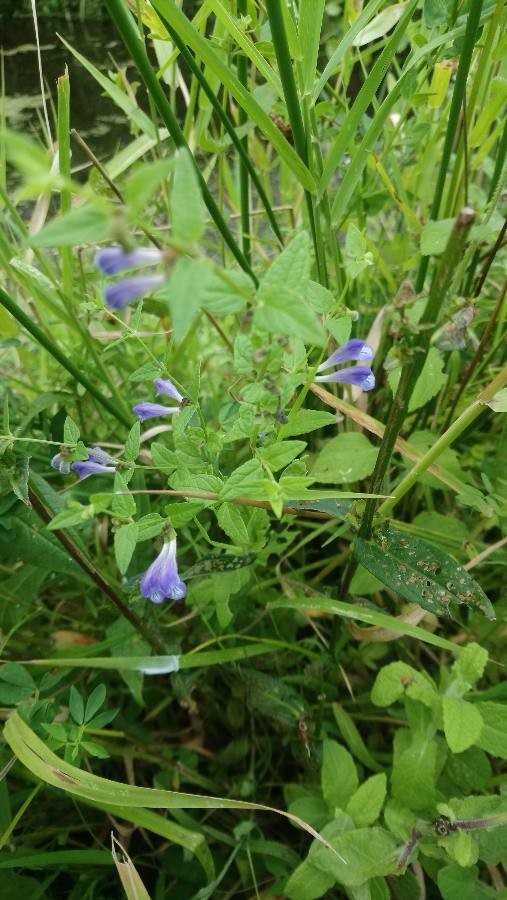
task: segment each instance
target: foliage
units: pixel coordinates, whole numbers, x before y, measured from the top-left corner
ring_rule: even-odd
[[[108,0],[104,5],[132,62],[121,73],[92,65],[83,47],[65,46],[131,127],[130,140],[107,160],[80,139],[68,74],[62,72],[40,139],[1,125],[0,352],[2,419],[0,438],[0,699],[4,740],[0,747],[0,862],[3,896],[129,898],[240,896],[370,900],[507,896],[502,869],[507,855],[507,691],[500,662],[504,635],[507,499],[505,210],[505,9],[502,0],[382,2],[209,0],[201,4]],[[90,166],[75,165],[76,139]]]

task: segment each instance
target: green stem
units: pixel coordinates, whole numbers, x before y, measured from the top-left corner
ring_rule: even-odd
[[[66,67],[64,75],[57,79],[57,98],[58,108],[57,125],[58,147],[59,171],[65,183],[61,185],[60,196],[60,208],[63,215],[71,211],[71,192],[69,187],[71,178],[70,147],[70,84],[68,72]],[[73,266],[72,247],[65,246],[60,249],[62,272],[62,286],[64,295],[69,303],[73,303]]]
[[[272,36],[289,119],[293,134],[295,147],[302,161],[308,166],[309,159],[308,144],[296,84],[285,27],[282,8],[280,0],[270,0],[267,4],[267,12],[270,24]],[[305,190],[305,196],[311,233],[315,251],[317,270],[320,283],[327,287],[328,281],[326,266],[325,253],[312,195],[309,191]]]
[[[477,399],[463,412],[426,453],[421,459],[400,482],[392,492],[390,497],[382,503],[379,509],[379,514],[388,515],[393,508],[417,482],[420,477],[438,458],[475,420],[484,410],[485,405],[494,397],[497,392],[507,385],[507,367],[505,367],[486,388],[482,391]]]
[[[461,51],[454,89],[450,107],[445,140],[430,215],[431,220],[437,219],[439,212],[449,165],[457,131],[459,126],[460,112],[464,101],[468,74],[477,37],[482,12],[483,0],[474,0],[470,7],[467,20],[463,46]],[[423,288],[429,264],[429,256],[422,256],[415,283],[415,290],[418,294]]]
[[[49,339],[45,333],[15,302],[0,286],[0,303],[32,336],[39,344],[47,350],[49,354],[93,396],[113,417],[123,425],[129,428],[132,424],[128,416],[118,408],[118,404],[106,397],[102,393],[88,378],[81,369],[76,366],[54,342]]]
[[[419,323],[418,331],[411,339],[411,355],[403,367],[397,391],[390,410],[372,479],[369,492],[376,494],[380,493],[396,441],[408,411],[410,399],[415,385],[424,365],[431,338],[438,316],[439,311],[444,301],[458,261],[462,257],[468,234],[474,220],[474,212],[466,207],[457,219],[442,260],[433,279],[425,309]],[[368,500],[366,504],[359,535],[366,540],[370,538],[377,500]]]
[[[243,270],[249,274],[256,285],[258,282],[242,251],[238,246],[213,197],[189,147],[168,100],[148,58],[144,44],[141,40],[134,20],[123,0],[104,0],[110,15],[145,84],[172,139],[177,147],[184,147],[190,153],[200,185],[203,199],[214,222],[233,255]]]
[[[129,609],[106,580],[74,542],[65,530],[55,529],[52,533],[66,549],[75,561],[116,608],[132,625],[157,653],[165,653],[166,649],[158,636],[151,631],[133,611]],[[52,519],[52,513],[47,507],[32,479],[29,483],[29,496],[32,507],[44,522],[49,523]]]
[[[250,196],[249,171],[243,160],[248,156],[248,135],[245,135],[240,141],[245,154],[240,157],[239,164],[240,196],[242,233],[242,248],[246,259],[251,265],[250,208]],[[238,52],[237,67],[238,78],[244,87],[248,90],[248,59],[242,52]],[[238,17],[247,15],[247,0],[237,0],[237,11]],[[243,107],[239,105],[238,114],[238,121],[240,126],[244,126],[248,121],[248,117]]]

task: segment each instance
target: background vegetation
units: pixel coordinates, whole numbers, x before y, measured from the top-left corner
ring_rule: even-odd
[[[504,671],[507,496],[505,194],[506,9],[503,0],[411,0],[407,3],[213,0],[182,8],[172,0],[108,0],[99,8],[115,31],[97,58],[79,37],[62,35],[59,82],[43,85],[45,98],[23,130],[15,127],[4,101],[0,147],[0,364],[3,413],[0,440],[0,718],[0,858],[2,900],[22,894],[28,898],[315,898],[506,898],[507,824],[507,692]],[[143,576],[174,532],[186,598],[151,602]],[[373,366],[375,389],[355,372],[325,385],[316,381],[321,361],[353,339],[373,349],[346,364]],[[106,141],[80,124],[105,98],[114,114]],[[138,247],[161,251],[154,268],[141,269]],[[155,400],[178,411],[145,420],[146,406]],[[154,379],[171,380],[172,395],[155,397]],[[116,246],[126,271],[99,255]],[[130,281],[160,275],[137,294]],[[166,596],[174,587],[175,569],[165,566]],[[77,478],[98,463],[105,471]]]

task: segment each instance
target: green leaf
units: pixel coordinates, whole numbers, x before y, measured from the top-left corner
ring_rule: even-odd
[[[480,713],[476,706],[462,699],[444,696],[442,702],[443,710],[444,732],[449,747],[453,753],[461,753],[478,742],[483,726],[483,721]]]
[[[84,243],[96,243],[104,240],[109,236],[111,224],[109,216],[103,209],[88,203],[87,205],[76,208],[65,214],[54,219],[42,228],[31,241],[32,245],[38,247],[61,247],[78,245]]]
[[[311,862],[324,872],[334,876],[337,882],[349,887],[357,886],[376,876],[399,873],[397,865],[397,842],[391,833],[384,829],[378,827],[357,829],[344,831],[336,828],[335,823],[330,823],[321,833],[341,857],[341,859],[325,847],[313,843],[309,858]]]
[[[429,730],[413,732],[407,729],[399,729],[396,733],[394,740],[394,747],[393,766],[390,780],[392,793],[395,798],[405,805],[416,811],[430,809],[434,806],[435,798],[437,771],[437,743]]]
[[[477,740],[477,746],[493,756],[507,760],[507,706],[503,704],[486,701],[482,701],[474,705],[482,718],[483,724],[482,730]]]
[[[220,492],[220,500],[231,499],[241,497],[255,499],[267,499],[266,482],[266,477],[261,465],[257,459],[252,459],[239,466],[227,479]]]
[[[62,549],[60,544],[54,536],[43,526],[39,520],[35,519],[29,524],[18,517],[14,524],[15,540],[14,544],[15,552],[15,558],[27,560],[31,565],[40,567],[43,571],[58,572],[71,576],[81,582],[88,583],[88,577],[72,558],[66,550]]]
[[[349,751],[333,740],[326,739],[323,743],[323,758],[321,776],[322,793],[332,813],[336,809],[345,810],[347,804],[358,788],[358,779],[357,770],[353,759]]]
[[[150,513],[140,518],[137,522],[138,530],[137,542],[141,542],[152,539],[158,536],[167,522],[167,520],[157,513]]]
[[[228,315],[241,313],[253,297],[254,287],[251,278],[241,270],[230,269],[225,272],[212,271],[206,280],[203,304],[203,308],[213,315],[220,317],[224,317]]]
[[[405,8],[406,3],[395,3],[382,10],[378,15],[374,17],[366,27],[359,32],[353,42],[353,46],[360,47],[372,42],[386,35],[396,24],[399,20]]]
[[[488,651],[483,647],[475,642],[471,642],[465,646],[457,659],[454,663],[452,669],[453,674],[464,686],[466,690],[473,688],[476,683],[482,676],[488,661]]]
[[[439,255],[443,253],[446,247],[455,223],[455,218],[449,218],[435,221],[430,221],[422,227],[421,236],[421,243],[420,250],[422,256],[431,255]]]
[[[431,347],[428,352],[422,371],[416,383],[410,399],[409,408],[409,412],[415,411],[428,403],[440,390],[447,381],[447,376],[444,372],[444,360],[442,355],[436,347]],[[398,367],[390,372],[388,376],[388,381],[392,391],[395,393],[401,376],[401,368]]]
[[[305,449],[307,445],[305,441],[291,441],[290,440],[275,443],[270,446],[260,448],[258,451],[259,458],[274,472],[286,467],[289,463]]]
[[[306,859],[292,873],[284,889],[284,895],[291,900],[316,900],[321,897],[330,889],[334,886],[336,880],[333,874],[326,873],[322,871]]]
[[[379,773],[370,777],[362,784],[358,788],[350,799],[346,807],[346,811],[353,819],[356,827],[361,827],[373,824],[378,819],[386,796],[387,788],[387,779],[385,773]]]
[[[452,558],[435,546],[391,527],[380,530],[373,540],[367,541],[361,538],[356,539],[355,554],[360,563],[386,586],[408,600],[437,615],[450,614],[456,606],[464,604],[472,609],[481,611],[488,619],[495,619],[495,612],[488,598],[469,573]]]
[[[70,689],[69,700],[69,710],[72,717],[77,724],[82,724],[84,721],[84,711],[85,709],[83,697],[73,684]]]
[[[119,571],[123,575],[127,570],[136,546],[138,534],[138,527],[137,523],[129,523],[121,526],[115,533],[114,538],[114,544],[115,556]]]
[[[495,394],[491,400],[487,401],[487,405],[495,412],[507,412],[507,388],[504,388]]]
[[[204,234],[205,226],[205,209],[200,188],[191,155],[186,148],[181,148],[176,151],[174,166],[174,179],[170,199],[170,203],[172,230],[172,236],[175,241],[184,245],[190,245],[198,243]]]
[[[95,513],[93,506],[85,506],[75,501],[70,501],[65,509],[59,513],[48,523],[47,527],[49,531],[68,528],[82,523],[93,517]]]
[[[451,864],[440,869],[437,876],[438,886],[443,900],[485,900],[498,896],[496,891],[485,884],[479,878],[479,872],[476,866],[465,868],[456,864]],[[432,4],[438,0],[431,0]]]
[[[114,483],[114,495],[112,501],[112,510],[114,514],[122,518],[129,518],[135,515],[137,511],[136,502],[134,496],[129,492],[127,483],[122,473],[116,472]]]
[[[351,432],[340,434],[328,441],[318,455],[310,474],[317,482],[337,484],[353,482],[367,478],[373,471],[377,457],[378,449],[371,444],[365,435],[360,433]]]
[[[125,196],[130,212],[134,218],[143,213],[156,191],[167,178],[174,165],[174,158],[167,158],[156,162],[142,163],[130,174],[125,187]]]
[[[78,427],[69,415],[65,418],[64,429],[64,443],[68,445],[72,445],[76,444],[79,440],[80,436],[80,431]]]
[[[381,767],[373,757],[367,747],[353,720],[345,710],[337,703],[333,703],[332,707],[334,716],[341,733],[342,738],[346,743],[351,753],[366,767],[376,772],[380,770]]]
[[[156,293],[157,299],[166,301],[169,306],[173,331],[173,336],[176,342],[181,342],[205,301],[206,295],[206,286],[210,271],[207,261],[191,259],[185,257],[178,260],[171,273],[169,283]]]
[[[351,279],[355,278],[369,266],[373,264],[373,257],[372,253],[368,251],[368,245],[364,236],[354,223],[350,223],[347,230],[345,246],[345,266],[347,273]]]
[[[140,445],[141,424],[138,420],[132,427],[127,437],[124,449],[124,456],[127,461],[135,461],[139,455]]]
[[[88,698],[86,703],[84,717],[84,722],[89,722],[102,706],[104,704],[106,697],[106,686],[102,683],[96,686]]]
[[[422,703],[430,708],[436,707],[438,700],[438,695],[436,689],[428,675],[415,669],[402,661],[396,661],[383,667],[377,675],[371,693],[371,700],[374,705],[382,707],[390,706],[400,698],[405,695]]]
[[[238,546],[243,546],[248,547],[250,543],[250,538],[242,511],[239,507],[231,503],[224,503],[218,508],[216,513],[218,524],[231,540]]]
[[[287,438],[291,436],[307,433],[328,425],[332,425],[336,426],[336,416],[325,411],[306,409],[301,409],[294,413],[289,413],[289,422],[281,427],[280,432],[282,438]]]

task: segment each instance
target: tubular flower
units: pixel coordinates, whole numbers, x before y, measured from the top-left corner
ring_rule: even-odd
[[[71,469],[71,464],[69,460],[60,452],[53,457],[51,461],[51,466],[62,474],[66,475],[70,473]]]
[[[154,274],[152,275],[139,275],[128,278],[111,285],[106,288],[104,292],[104,298],[106,303],[110,308],[120,310],[124,308],[127,304],[147,294],[151,293],[165,282],[165,277],[161,274]]]
[[[375,354],[373,348],[363,340],[357,339],[351,339],[345,346],[337,349],[330,357],[320,364],[317,371],[321,372],[335,365],[353,360],[362,362],[372,360]]]
[[[163,259],[163,255],[161,251],[154,247],[139,247],[127,252],[121,247],[110,247],[97,252],[95,258],[95,264],[103,274],[111,276],[116,274],[121,271],[128,269],[160,264]]]
[[[375,377],[373,372],[370,367],[364,366],[354,366],[325,375],[315,376],[315,382],[332,382],[347,383],[359,387],[365,392],[372,390],[375,386]]]
[[[72,463],[70,467],[78,476],[81,479],[93,474],[107,474],[116,472],[117,465],[115,460],[106,452],[99,447],[93,448],[86,448],[88,453],[88,459],[83,461],[77,461]]]
[[[180,600],[186,596],[186,585],[180,578],[178,573],[176,555],[176,536],[165,542],[162,549],[157,557],[144,574],[140,584],[141,592],[145,598],[157,604],[162,603],[165,599]]]
[[[157,378],[153,382],[156,388],[157,394],[168,396],[180,403],[185,399],[176,387],[170,380]]]
[[[151,418],[177,413],[180,411],[180,407],[167,407],[160,404],[148,402],[143,402],[133,407],[133,412],[137,414],[141,422],[143,422]]]

